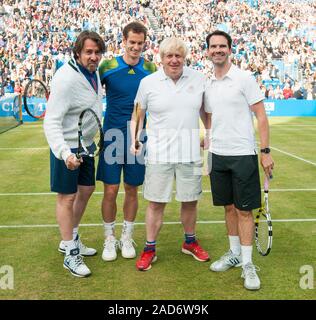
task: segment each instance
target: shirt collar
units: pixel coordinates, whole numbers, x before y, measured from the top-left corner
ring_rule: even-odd
[[[87,69],[81,65],[73,58],[71,58],[68,62],[68,63],[72,68],[78,72],[80,72],[84,74],[84,75],[89,77],[97,75],[96,74],[96,72],[92,72],[92,73]]]
[[[224,77],[224,78],[227,77],[233,80],[234,79],[236,79],[236,73],[238,68],[235,65],[231,64],[230,68]]]
[[[236,79],[236,74],[238,73],[236,73],[238,69],[234,64],[231,64],[231,65],[228,71],[224,76],[222,79],[222,80],[226,78],[226,77],[232,80]],[[215,77],[215,73],[213,73],[210,78],[211,81],[216,81],[219,80]]]
[[[136,62],[138,63],[134,65],[130,65],[126,63],[123,57],[123,55],[119,56],[116,58],[120,59],[122,63],[130,68],[135,68],[139,66],[143,63],[144,59],[143,57],[140,57],[138,62]]]
[[[87,69],[78,63],[77,64],[77,65],[80,70],[84,75],[89,77],[94,76],[96,72],[92,72],[92,73]]]

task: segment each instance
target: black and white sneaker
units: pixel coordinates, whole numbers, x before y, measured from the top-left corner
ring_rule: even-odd
[[[80,251],[80,255],[85,256],[92,256],[96,255],[97,251],[96,249],[92,248],[90,248],[84,245],[81,240],[78,234],[76,241],[75,239],[75,242],[77,242],[77,245]],[[64,254],[66,253],[65,249],[65,245],[63,241],[61,241],[58,248],[58,251]]]
[[[71,273],[73,275],[79,277],[85,277],[90,276],[91,272],[84,262],[82,257],[79,253],[79,248],[78,250],[77,248],[70,251],[70,254],[65,256],[63,265],[65,269],[68,269]]]
[[[238,255],[234,254],[230,249],[228,252],[223,255],[220,259],[211,264],[210,269],[211,270],[216,272],[220,272],[225,271],[232,267],[240,267],[242,264],[242,260],[241,255]]]

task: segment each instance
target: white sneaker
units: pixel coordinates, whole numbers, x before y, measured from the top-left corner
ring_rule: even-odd
[[[124,258],[130,259],[136,257],[136,253],[135,249],[133,245],[134,244],[136,245],[135,241],[128,235],[122,235],[119,245],[121,250],[122,256]]]
[[[223,255],[220,259],[211,264],[210,269],[211,270],[216,272],[220,272],[225,271],[232,267],[240,267],[242,264],[242,260],[241,255],[238,255],[234,254],[230,249],[228,252]]]
[[[116,260],[117,256],[117,252],[118,242],[114,236],[112,234],[105,239],[103,252],[102,255],[102,259],[105,261],[111,261]]]
[[[243,269],[241,277],[245,279],[244,282],[244,287],[249,290],[256,290],[260,289],[260,280],[256,272],[256,271],[260,271],[260,268],[249,262],[244,266],[241,268]]]
[[[76,238],[75,242],[77,242],[77,247],[78,247],[80,251],[80,255],[85,256],[94,256],[97,252],[97,250],[93,248],[86,247],[82,242],[78,234],[77,240]],[[65,254],[65,246],[64,241],[61,241],[59,245],[58,251],[64,254]]]
[[[73,275],[79,277],[85,277],[90,276],[91,272],[84,262],[82,256],[78,254],[80,250],[76,249],[74,249],[70,251],[70,255],[65,256],[63,265],[65,269],[68,269],[71,273]]]

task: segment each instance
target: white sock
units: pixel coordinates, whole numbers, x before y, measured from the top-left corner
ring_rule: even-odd
[[[77,247],[77,246],[74,240],[70,240],[68,241],[64,241],[65,248],[66,254],[67,255],[69,255],[71,250],[76,249]]]
[[[109,236],[115,236],[115,231],[114,233],[115,225],[115,221],[109,223],[103,222],[105,238],[107,238]]]
[[[76,239],[78,235],[78,231],[79,227],[75,227],[77,228],[73,228],[73,240],[77,240]]]
[[[229,236],[231,235],[228,236],[229,238],[230,249],[234,254],[239,255],[240,255],[241,249],[239,236]]]
[[[252,263],[252,252],[253,246],[245,246],[241,245],[242,264],[244,266],[248,263]]]
[[[132,222],[124,220],[123,224],[122,233],[122,238],[123,236],[123,235],[127,235],[131,237],[133,232],[134,227],[134,223],[132,220]]]

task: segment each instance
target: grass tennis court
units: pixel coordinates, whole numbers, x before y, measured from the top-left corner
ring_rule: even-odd
[[[209,271],[210,262],[202,263],[180,252],[183,237],[182,226],[175,222],[179,222],[179,205],[175,201],[168,205],[165,212],[165,223],[157,240],[157,250],[158,260],[149,272],[138,272],[135,267],[135,259],[127,260],[119,256],[115,262],[104,262],[101,258],[103,246],[103,229],[101,222],[100,204],[102,197],[102,184],[97,182],[97,191],[91,198],[80,228],[80,234],[86,244],[98,249],[98,256],[84,259],[92,272],[92,277],[82,279],[74,277],[62,266],[63,257],[57,250],[60,238],[55,217],[55,195],[49,193],[49,151],[40,122],[25,124],[0,135],[0,160],[1,164],[0,179],[0,267],[7,265],[12,266],[14,271],[14,289],[0,289],[0,299],[194,299],[204,300],[229,299],[316,299],[316,284],[314,280],[314,289],[300,289],[300,266],[311,265],[316,273],[316,117],[294,118],[281,118],[270,118],[271,130],[271,145],[275,162],[274,178],[270,185],[270,203],[272,218],[278,220],[273,223],[274,238],[272,251],[268,257],[261,257],[254,247],[254,263],[260,267],[261,290],[254,292],[244,290],[240,267],[219,274]],[[212,262],[226,251],[228,246],[223,218],[223,209],[211,206],[208,177],[203,177],[203,195],[199,203],[197,234],[204,248],[211,252]],[[140,194],[140,204],[134,238],[137,244],[137,253],[142,250],[145,238],[144,213],[147,205]],[[118,215],[117,222],[122,222],[122,193],[118,199]],[[116,231],[120,235],[120,225]]]

